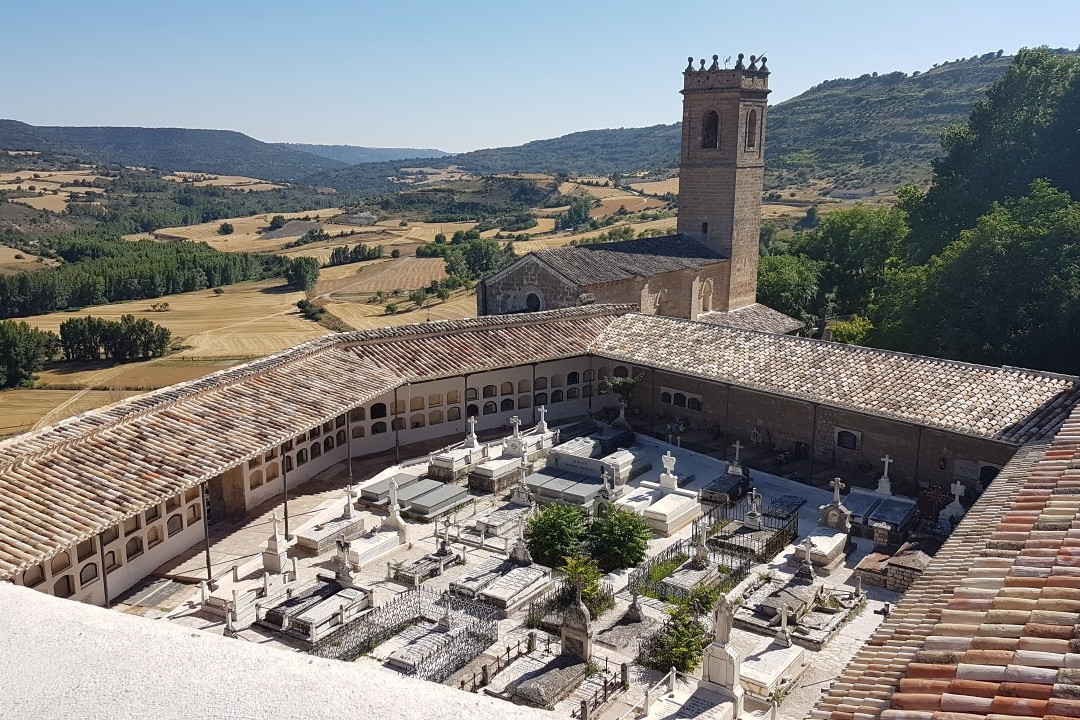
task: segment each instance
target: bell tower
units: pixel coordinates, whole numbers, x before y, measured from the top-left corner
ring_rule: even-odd
[[[769,73],[765,57],[751,56],[748,66],[740,53],[733,69],[721,68],[715,54],[708,69],[704,58],[696,69],[692,56],[684,73],[679,205],[677,230],[680,235],[692,239],[731,259],[728,289],[719,288],[712,307],[717,310],[737,309],[756,302],[756,292],[764,161],[763,149]]]

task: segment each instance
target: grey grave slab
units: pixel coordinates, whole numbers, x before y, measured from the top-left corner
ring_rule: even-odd
[[[474,568],[469,570],[468,574],[458,580],[451,582],[450,587],[450,592],[455,595],[473,598],[482,590],[501,576],[511,565],[508,561],[497,559],[490,559],[481,563]]]
[[[599,493],[603,487],[601,483],[590,483],[580,482],[573,485],[563,492],[562,498],[571,504],[583,505],[587,504],[593,500]]]
[[[884,499],[872,512],[869,518],[870,523],[881,521],[897,526],[903,525],[915,511],[915,501],[905,498],[892,496]]]
[[[380,503],[387,501],[389,494],[389,484],[391,477],[374,483],[366,487],[361,489],[361,499],[369,502]],[[398,482],[399,493],[403,488],[415,483],[420,479],[416,476],[403,473],[398,473],[391,478]]]
[[[563,475],[564,471],[553,469],[545,469],[532,474],[525,478],[525,483],[528,488],[533,491],[537,491],[549,482]]]
[[[479,597],[500,607],[507,608],[514,604],[515,598],[522,593],[535,588],[536,584],[547,579],[548,575],[545,569],[534,566],[516,567],[500,577],[479,593]]]
[[[399,504],[405,507],[409,506],[413,500],[440,487],[445,487],[444,483],[434,480],[426,478],[404,488],[403,490],[399,488],[398,495]]]
[[[469,497],[468,491],[460,486],[440,484],[437,488],[413,499],[409,506],[410,512],[426,516],[454,506],[462,502]]]
[[[489,535],[507,536],[511,533],[516,532],[518,525],[522,520],[529,509],[518,506],[506,507],[491,511],[477,518],[474,525],[475,529]]]
[[[843,503],[851,512],[855,520],[859,522],[864,523],[882,501],[885,497],[861,488],[853,488],[846,497],[842,498]]]
[[[541,495],[556,498],[562,498],[564,492],[578,483],[573,480],[562,477],[551,480],[540,488]]]

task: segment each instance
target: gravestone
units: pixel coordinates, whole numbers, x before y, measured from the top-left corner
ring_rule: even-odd
[[[852,521],[852,513],[843,503],[840,496],[840,491],[845,487],[840,478],[835,478],[831,483],[834,492],[832,502],[819,507],[820,517],[818,522],[819,526],[850,533]]]
[[[273,531],[267,543],[267,547],[262,553],[263,569],[270,573],[279,574],[285,569],[288,548],[287,543],[279,530],[277,514],[275,510],[272,517]]]
[[[734,613],[734,606],[726,595],[721,595],[714,612],[714,635],[712,643],[705,649],[703,677],[699,685],[726,698],[734,704],[732,718],[739,718],[743,711],[744,690],[741,683],[741,667],[742,659],[737,650],[729,645]]]
[[[879,479],[877,488],[877,492],[883,494],[891,494],[891,481],[889,475],[889,464],[894,461],[887,453],[881,459],[884,464],[884,468],[883,475]]]
[[[564,613],[560,631],[561,645],[561,655],[576,657],[587,663],[591,658],[592,642],[593,636],[590,612],[581,599],[581,588],[578,586],[576,599]]]

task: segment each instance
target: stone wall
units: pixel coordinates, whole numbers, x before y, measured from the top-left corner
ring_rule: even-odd
[[[478,288],[478,314],[501,314],[525,311],[528,307],[527,300],[530,293],[535,294],[540,300],[539,310],[578,306],[581,290],[544,266],[533,256],[527,255],[501,274],[484,281]]]

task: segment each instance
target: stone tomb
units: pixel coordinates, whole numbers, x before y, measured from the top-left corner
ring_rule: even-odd
[[[810,560],[820,574],[829,575],[843,564],[850,541],[848,533],[824,527],[818,526],[809,531],[805,542],[796,546],[795,551],[789,559],[787,564],[794,565],[801,563],[806,554],[807,546],[809,546]]]
[[[517,533],[519,525],[525,522],[529,509],[519,506],[505,506],[485,513],[477,517],[474,522],[474,529],[489,536],[510,537]]]
[[[547,589],[551,581],[550,569],[536,564],[520,567],[512,563],[511,569],[500,574],[476,594],[477,599],[496,608],[505,615],[513,612]]]
[[[741,682],[746,694],[758,702],[769,703],[777,692],[783,692],[790,688],[808,666],[805,649],[796,645],[780,646],[768,639],[762,639],[761,643],[748,653],[741,666]]]
[[[916,511],[916,501],[909,498],[881,493],[854,487],[844,499],[844,504],[852,513],[852,533],[862,537],[874,539],[876,544],[896,547],[904,542],[914,522]],[[877,524],[884,525],[880,530],[874,530]],[[880,537],[875,537],[876,532]]]
[[[737,627],[775,640],[776,644],[785,647],[793,644],[816,651],[822,649],[864,599],[858,590],[826,586],[818,582],[798,577],[789,579],[781,577],[767,580],[745,594],[745,603],[735,612],[734,622]]]
[[[400,502],[400,494],[403,489],[419,481],[419,476],[406,473],[399,473],[391,477],[371,484],[361,489],[360,494],[361,502],[370,505],[382,506],[387,504],[389,500],[391,479],[397,483]]]
[[[454,485],[441,485],[429,491],[410,498],[404,493],[399,493],[399,499],[405,508],[405,514],[425,519],[429,519],[459,506],[469,500],[469,493],[465,488]],[[422,481],[411,487],[418,487],[429,481]]]
[[[468,474],[468,488],[480,492],[501,493],[520,480],[523,474],[522,459],[517,457],[503,457],[484,461],[475,466]]]
[[[440,576],[450,567],[463,563],[464,559],[462,552],[452,549],[446,539],[439,542],[439,548],[434,552],[423,556],[405,565],[398,567],[390,563],[393,575],[393,579],[411,584],[414,588],[426,580]]]
[[[399,529],[390,527],[375,528],[355,539],[346,542],[343,551],[345,560],[354,568],[359,570],[396,551],[402,542],[402,534]]]
[[[316,555],[320,555],[334,546],[338,539],[352,540],[363,534],[365,528],[363,518],[359,516],[353,517],[338,517],[329,521],[305,525],[295,533],[296,545]]]
[[[291,637],[309,645],[314,643],[337,628],[346,624],[372,606],[372,592],[361,588],[345,587],[337,582],[320,577],[315,582],[286,600],[266,610],[259,624],[281,634]]]
[[[707,552],[699,552],[694,556],[687,560],[669,575],[658,583],[657,590],[663,597],[689,597],[694,589],[699,586],[706,586],[714,584],[720,580],[721,574],[719,566],[708,558]]]

